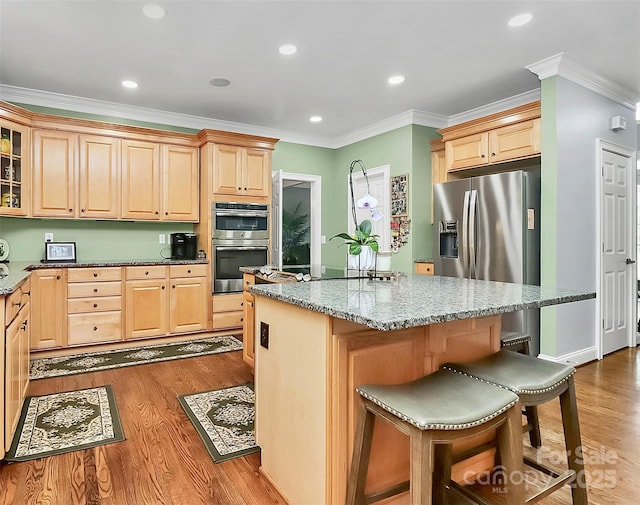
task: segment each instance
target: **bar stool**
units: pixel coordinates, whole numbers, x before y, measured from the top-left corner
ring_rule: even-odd
[[[559,474],[531,459],[525,458],[525,463],[551,476],[552,479],[546,487],[527,499],[524,503],[533,503],[550,494],[569,482],[572,487],[572,505],[588,505],[577,406],[573,376],[576,368],[544,360],[518,353],[503,350],[479,360],[467,363],[445,363],[441,368],[445,370],[454,371],[501,386],[517,394],[522,405],[526,407],[539,405],[559,397],[569,471]]]
[[[350,474],[348,479],[346,505],[361,505],[372,503],[409,490],[411,505],[431,505],[433,500],[438,505],[444,504],[446,491],[436,452],[436,447],[448,447],[453,441],[497,428],[499,452],[508,490],[504,500],[505,505],[522,505],[524,498],[524,488],[521,473],[511,482],[509,477],[513,472],[522,472],[522,449],[520,411],[517,395],[503,388],[456,373],[441,370],[409,383],[397,385],[363,385],[356,388],[360,396],[358,416]],[[370,495],[365,495],[364,491],[369,461],[375,417],[380,417],[411,438],[410,481]]]
[[[537,406],[528,406],[524,408],[524,414],[527,420],[527,424],[523,426],[523,431],[528,432],[531,446],[539,449],[542,445]],[[530,345],[531,337],[528,335],[509,335],[501,338],[500,344],[502,349],[508,350],[531,356]]]

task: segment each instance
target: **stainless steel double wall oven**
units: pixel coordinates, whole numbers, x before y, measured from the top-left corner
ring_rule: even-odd
[[[245,266],[260,266],[268,263],[269,240],[270,236],[269,225],[269,206],[264,204],[220,202],[213,202],[212,207],[212,276],[213,282],[212,289],[215,294],[222,293],[239,292],[243,290],[242,275],[238,267]]]

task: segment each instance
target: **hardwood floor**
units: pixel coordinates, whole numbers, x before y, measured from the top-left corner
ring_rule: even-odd
[[[260,505],[285,504],[284,500],[258,472],[259,456],[255,454],[214,465],[177,401],[177,395],[241,384],[252,379],[251,371],[242,361],[240,351],[222,354],[35,381],[28,387],[31,396],[108,384],[113,386],[127,441],[24,463],[2,464],[0,468],[0,505]],[[637,457],[640,451],[640,356],[635,349],[625,349],[596,362],[577,369],[576,384],[583,443],[585,448],[590,505],[633,505],[639,502],[636,484],[638,468]],[[539,408],[545,458],[553,458],[564,449],[558,403],[552,402]],[[544,505],[571,505],[570,492],[565,489],[537,503]]]

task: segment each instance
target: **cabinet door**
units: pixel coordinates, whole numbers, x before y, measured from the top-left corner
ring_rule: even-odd
[[[207,329],[207,307],[206,298],[208,285],[205,277],[196,277],[192,278],[170,279],[170,318],[169,331],[172,333],[178,333],[205,330]]]
[[[21,309],[18,315],[6,329],[5,366],[5,431],[4,436],[5,450],[9,449],[20,414],[28,383],[29,356],[28,351],[29,305]]]
[[[163,220],[186,222],[190,221],[197,222],[199,214],[199,200],[198,196],[199,186],[198,152],[196,148],[162,145],[163,181]]]
[[[214,149],[213,184],[213,194],[237,195],[242,193],[242,156],[243,148],[234,146],[216,145]]]
[[[40,130],[34,130],[33,135],[34,148],[33,171],[33,216],[52,217],[75,217],[77,213],[75,184],[76,170],[77,135],[70,133]]]
[[[79,218],[115,219],[118,217],[119,199],[119,169],[120,165],[119,148],[120,140],[108,137],[88,136],[82,135],[79,137],[80,153],[79,189],[79,203],[80,207]]]
[[[541,151],[540,126],[540,119],[536,119],[498,128],[489,132],[490,162],[499,162],[539,155]]]
[[[447,174],[445,158],[445,150],[443,149],[437,151],[433,151],[431,155],[432,180],[431,193],[431,223],[434,224],[434,209],[433,186],[439,183],[447,182]]]
[[[15,215],[24,216],[28,214],[31,199],[29,182],[31,166],[30,161],[30,128],[7,121],[0,120],[0,136],[1,140],[0,159],[0,215]]]
[[[271,185],[270,152],[257,149],[246,149],[243,169],[242,186],[242,194],[250,196],[268,197]]]
[[[121,217],[127,219],[150,220],[160,220],[160,164],[159,145],[154,143],[122,140],[122,191],[121,196],[122,200]]]
[[[488,133],[484,132],[477,134],[468,136],[452,140],[445,143],[445,154],[447,170],[450,171],[488,164]]]
[[[31,279],[31,306],[33,310],[30,349],[35,350],[63,347],[66,345],[65,330],[66,312],[63,273],[63,269],[37,269],[32,272]]]
[[[254,368],[255,354],[255,318],[254,297],[251,293],[244,291],[243,322],[243,361]]]
[[[165,335],[168,331],[168,319],[167,314],[168,302],[166,286],[166,279],[151,279],[147,280],[126,281],[126,307],[125,318],[126,324],[125,339]]]

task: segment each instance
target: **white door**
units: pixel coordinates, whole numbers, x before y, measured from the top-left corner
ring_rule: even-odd
[[[272,252],[271,263],[275,265],[278,269],[282,269],[282,250],[281,246],[282,242],[281,232],[282,228],[282,194],[283,182],[282,169],[272,173],[272,206],[271,210],[272,226],[271,242],[272,246]]]
[[[632,155],[627,156],[604,148],[601,152],[602,183],[602,258],[601,298],[602,326],[601,354],[604,355],[631,344],[631,331],[635,329],[633,324],[632,289],[632,282],[635,283],[635,264],[631,236],[633,231],[631,219],[632,199],[631,188],[634,182],[631,169]]]
[[[356,203],[362,196],[368,192],[379,201],[376,209],[383,213],[384,217],[378,221],[371,220],[371,213],[366,209],[358,209],[356,204],[356,216],[358,224],[368,218],[372,223],[372,234],[378,234],[379,251],[391,251],[390,210],[390,167],[386,165],[378,168],[367,169],[367,176],[369,183],[369,188],[367,188],[367,183],[363,173],[354,171],[352,178],[353,180],[353,192]],[[348,191],[348,231],[351,235],[355,230],[355,225],[353,221],[351,195]]]

